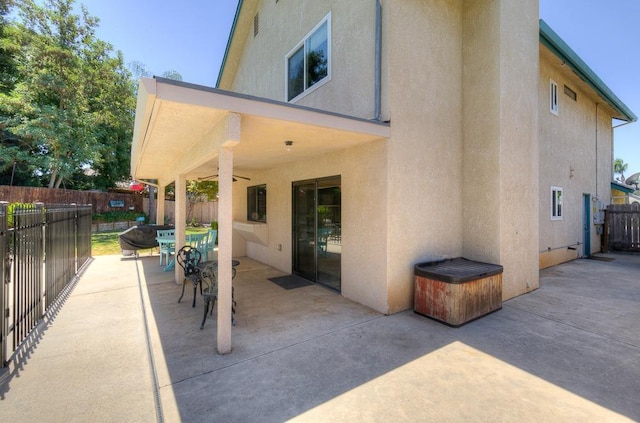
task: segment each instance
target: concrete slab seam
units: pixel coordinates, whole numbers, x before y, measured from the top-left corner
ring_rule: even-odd
[[[151,372],[154,394],[154,400],[156,408],[157,423],[163,423],[164,421],[162,406],[160,396],[157,372],[153,351],[145,303],[144,291],[142,285],[142,280],[140,272],[140,265],[136,257],[136,273],[138,284],[144,327],[145,339]]]

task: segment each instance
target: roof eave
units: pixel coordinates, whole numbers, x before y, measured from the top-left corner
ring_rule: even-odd
[[[219,70],[218,77],[216,83],[216,88],[218,88],[220,84],[223,73],[227,60],[231,46],[232,40],[234,36],[236,29],[241,9],[243,4],[243,0],[239,0],[237,8],[234,17],[233,23],[230,32],[225,51],[221,65]]]
[[[622,184],[616,181],[611,181],[611,188],[626,193],[632,193],[636,190],[635,189],[624,184]]]

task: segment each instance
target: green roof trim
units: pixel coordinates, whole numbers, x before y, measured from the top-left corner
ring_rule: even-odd
[[[617,97],[595,73],[549,26],[544,20],[540,19],[540,42],[559,58],[565,62],[582,80],[595,90],[596,93],[618,112],[619,116],[615,116],[616,119],[632,122],[637,121],[637,116]]]
[[[611,184],[611,189],[614,189],[620,191],[624,193],[632,193],[636,190],[632,187],[628,187],[620,183],[612,181]]]
[[[231,43],[235,32],[241,9],[243,4],[243,0],[239,0],[234,19],[230,32],[222,62],[220,68],[215,88],[218,88],[221,81],[222,74],[226,63],[230,48]]]

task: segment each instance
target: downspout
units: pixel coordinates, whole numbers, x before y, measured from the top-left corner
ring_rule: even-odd
[[[598,109],[599,103],[596,102],[595,115],[595,162],[596,160],[595,167],[595,182],[596,190],[595,195],[596,199],[599,199],[598,192]]]
[[[614,148],[615,138],[614,130],[617,128],[630,124],[635,122],[632,120],[628,120],[630,121],[625,121],[625,122],[615,126],[612,126],[611,131],[611,141],[612,139],[611,148],[611,154],[612,160],[615,160]],[[611,179],[615,181],[615,173],[613,173],[613,166],[612,168]]]
[[[375,29],[375,71],[374,110],[374,120],[379,121],[381,120],[381,83],[382,41],[382,9],[381,0],[375,0],[376,4]]]

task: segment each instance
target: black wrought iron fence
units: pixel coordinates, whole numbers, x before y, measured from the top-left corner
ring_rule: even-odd
[[[6,361],[6,338],[8,330],[9,319],[5,312],[8,308],[8,288],[10,281],[11,257],[9,252],[8,243],[8,203],[0,203],[0,256],[2,260],[0,263],[0,366],[4,366]]]
[[[2,269],[2,286],[0,300],[2,307],[0,342],[0,365],[5,366],[9,357],[17,350],[44,316],[51,306],[91,256],[91,206],[27,204],[8,205],[0,203],[0,251],[4,257]]]

